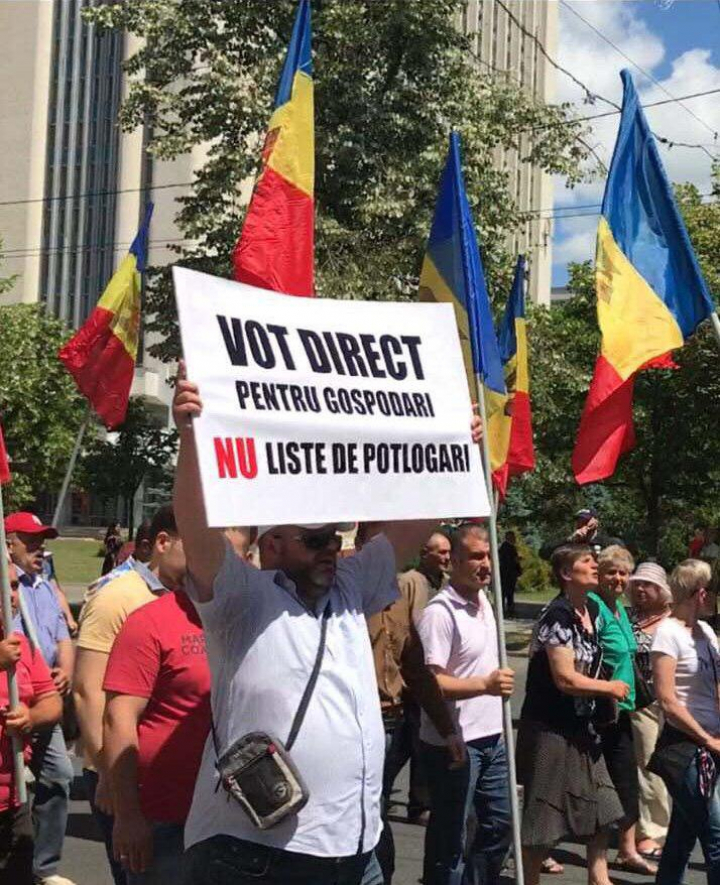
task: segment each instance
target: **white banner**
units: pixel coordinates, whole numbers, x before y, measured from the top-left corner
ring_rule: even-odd
[[[490,513],[479,453],[470,436],[471,407],[453,310],[450,305],[363,302],[291,297],[180,268],[173,269],[187,377],[198,384],[204,411],[194,424],[208,524],[216,526],[484,516]]]

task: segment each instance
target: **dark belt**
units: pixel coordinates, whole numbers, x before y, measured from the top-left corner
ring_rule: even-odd
[[[364,870],[371,856],[371,852],[341,857],[321,857],[299,853],[263,845],[225,835],[217,835],[194,846],[191,851],[202,854],[204,862],[210,866],[217,862],[225,868],[229,867],[240,875],[262,877],[269,874],[282,880],[283,874],[288,874],[288,880],[304,877],[311,877],[314,873],[323,874],[329,871]]]

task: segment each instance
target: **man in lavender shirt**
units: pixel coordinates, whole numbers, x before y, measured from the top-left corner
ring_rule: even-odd
[[[448,771],[443,741],[423,711],[420,734],[427,768],[431,807],[426,839],[423,883],[430,885],[496,885],[511,839],[511,824],[507,761],[502,729],[502,698],[512,694],[514,675],[511,669],[500,669],[495,617],[484,592],[491,580],[491,564],[488,532],[482,525],[462,525],[451,539],[451,582],[433,598],[424,611],[419,628],[428,667],[435,673],[458,731],[465,743],[468,758],[464,767]],[[476,835],[469,852],[465,852],[466,820],[473,804],[477,819]]]

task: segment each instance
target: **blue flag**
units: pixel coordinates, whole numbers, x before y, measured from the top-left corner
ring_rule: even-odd
[[[465,363],[471,397],[475,398],[475,375],[479,375],[490,396],[487,403],[489,413],[502,404],[506,392],[503,368],[494,327],[483,267],[461,167],[459,133],[452,132],[450,138],[448,157],[442,174],[435,212],[420,278],[420,300],[451,303],[454,307]]]

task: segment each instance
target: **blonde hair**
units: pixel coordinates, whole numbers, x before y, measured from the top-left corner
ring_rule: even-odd
[[[686,559],[675,567],[669,578],[669,583],[674,603],[679,604],[688,600],[703,587],[708,588],[711,582],[712,572],[708,563],[697,559]]]
[[[602,550],[598,556],[597,562],[599,571],[608,565],[625,566],[630,574],[634,570],[635,564],[633,557],[625,547],[615,544],[607,547]]]

